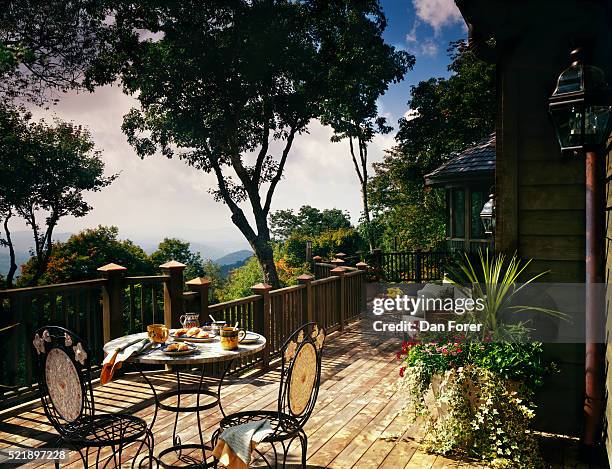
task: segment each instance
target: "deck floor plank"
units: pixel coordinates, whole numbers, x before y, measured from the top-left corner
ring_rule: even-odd
[[[305,427],[308,437],[308,468],[367,469],[421,469],[480,468],[484,465],[425,453],[419,445],[422,435],[422,427],[409,421],[408,417],[398,413],[403,403],[395,388],[398,366],[395,355],[400,345],[400,339],[374,335],[365,320],[343,331],[331,334],[326,343],[320,391],[314,412]],[[249,409],[276,409],[280,374],[278,368],[265,372],[251,373],[241,377],[231,377],[222,390],[223,409],[228,413]],[[130,412],[150,422],[154,414],[153,396],[149,388],[137,373],[126,373],[105,387],[96,386],[94,391],[97,412]],[[18,412],[0,414],[0,448],[45,446],[55,435],[40,406],[35,404]],[[548,440],[542,445],[557,467],[587,468],[576,461],[576,441]],[[155,423],[155,454],[171,445],[174,414],[160,410]],[[197,422],[194,414],[180,414],[178,430],[184,444],[199,442]],[[206,441],[218,425],[221,415],[219,408],[202,413],[200,422]],[[174,382],[173,374],[150,374],[157,390],[170,389]],[[293,442],[287,462],[294,468],[300,463],[301,449],[298,442]],[[132,445],[124,450],[124,467],[129,467],[138,446]],[[72,452],[69,464],[61,466],[69,469],[83,469],[77,452]],[[31,469],[54,467],[50,464],[33,463],[22,466]],[[181,400],[186,404],[193,404],[197,398],[190,396]],[[183,377],[186,381],[197,382],[200,376]],[[268,457],[273,453],[268,447],[261,450]],[[206,378],[206,384],[215,385],[217,380]],[[263,461],[256,461],[253,467],[261,467]],[[108,458],[110,451],[104,449],[103,456]],[[90,467],[94,467],[95,460],[93,456]]]

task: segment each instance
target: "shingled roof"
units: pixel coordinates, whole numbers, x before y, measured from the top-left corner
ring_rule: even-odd
[[[441,185],[450,182],[477,180],[485,180],[493,178],[495,169],[495,155],[496,157],[495,144],[496,141],[495,132],[475,145],[457,154],[444,164],[425,176],[425,181],[426,185],[433,186]]]

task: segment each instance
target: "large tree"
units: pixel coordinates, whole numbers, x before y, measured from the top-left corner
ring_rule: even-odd
[[[166,262],[174,260],[182,263],[186,265],[184,275],[187,280],[197,277],[201,277],[205,275],[204,262],[200,253],[191,251],[190,244],[191,243],[174,238],[164,238],[155,251],[150,255],[153,265],[158,266]]]
[[[96,0],[3,0],[0,9],[0,99],[26,98],[40,104],[49,98],[56,99],[58,95],[50,96],[51,92],[63,91],[80,86],[84,71],[96,56],[100,45],[98,35],[99,29],[104,19],[103,8],[104,2]]]
[[[284,240],[291,236],[296,234],[308,237],[316,236],[325,231],[334,230],[351,227],[350,217],[348,213],[338,209],[326,209],[320,210],[315,207],[304,205],[296,212],[291,209],[279,210],[271,213],[270,218],[271,230],[277,240]]]
[[[362,26],[382,23],[384,17],[377,0],[348,1],[230,0],[167,2],[143,0],[136,2],[116,1],[113,22],[108,22],[109,53],[101,56],[89,75],[90,85],[113,82],[119,76],[126,92],[136,96],[141,106],[126,115],[123,128],[141,158],[160,151],[167,157],[178,157],[193,167],[216,175],[215,197],[229,207],[232,220],[253,248],[267,282],[278,287],[279,281],[273,255],[268,218],[276,188],[281,180],[295,137],[307,131],[309,122],[331,112],[329,108],[346,104],[338,92],[348,83],[370,82],[372,74],[378,75],[375,65],[357,52],[373,41],[380,41],[382,28]],[[244,211],[245,204],[249,207],[252,217]]]
[[[412,88],[408,117],[400,119],[395,146],[387,152],[382,162],[374,164],[375,174],[369,185],[369,191],[385,247],[390,247],[393,238],[398,235],[404,248],[432,247],[444,238],[444,195],[424,187],[424,175],[441,165],[459,151],[487,136],[494,130],[496,110],[495,89],[495,67],[478,59],[462,41],[451,43],[449,50],[451,62],[448,68],[451,73],[449,78],[433,78],[420,82]]]
[[[101,274],[96,270],[107,263],[115,263],[127,268],[130,275],[153,275],[158,269],[152,262],[143,249],[131,241],[119,239],[119,232],[116,226],[99,226],[98,227],[84,230],[71,236],[64,242],[54,242],[47,266],[38,283],[49,284],[69,282],[99,278]],[[22,266],[22,273],[18,280],[19,285],[30,285],[38,267],[36,258],[32,258]]]
[[[10,288],[17,268],[9,225],[10,219],[15,216],[21,217],[32,230],[34,266],[30,280],[33,285],[44,274],[51,254],[54,230],[61,218],[68,216],[83,217],[93,208],[84,199],[85,192],[98,191],[110,184],[116,176],[104,176],[104,164],[87,130],[73,124],[59,121],[50,126],[45,121],[33,122],[29,113],[9,106],[0,106],[0,166],[2,170],[0,177],[0,216],[3,222],[4,238],[1,243],[9,247],[11,264],[6,283]]]
[[[415,58],[406,52],[397,50],[384,42],[381,36],[386,26],[386,19],[381,15],[375,22],[364,17],[352,18],[344,23],[338,24],[338,28],[345,30],[346,34],[342,35],[342,47],[353,52],[353,59],[368,66],[369,72],[357,80],[338,79],[332,98],[333,105],[327,107],[322,121],[332,126],[335,131],[331,141],[338,142],[348,138],[350,155],[359,181],[362,201],[362,220],[365,225],[369,225],[371,221],[369,199],[367,190],[369,178],[368,146],[377,133],[386,134],[393,130],[384,116],[379,116],[377,100],[387,91],[389,84],[401,81],[406,73],[414,66]],[[344,74],[350,75],[351,68],[355,66],[355,62],[347,61],[341,64],[345,66]],[[375,242],[368,228],[367,240],[372,250]]]

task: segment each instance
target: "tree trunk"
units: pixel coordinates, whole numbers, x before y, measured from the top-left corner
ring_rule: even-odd
[[[273,256],[273,250],[270,244],[270,240],[265,240],[259,237],[251,243],[251,245],[257,257],[264,276],[264,282],[270,284],[275,289],[280,288],[280,282]]]
[[[16,258],[8,223],[11,217],[10,215],[5,218],[4,223],[4,231],[8,248],[9,248],[10,264],[9,270],[7,274],[6,281],[6,288],[12,288],[13,284],[14,276],[16,272],[18,267],[16,264]]]
[[[375,247],[373,237],[371,233],[371,228],[370,224],[371,220],[369,207],[369,203],[367,191],[367,178],[362,185],[362,197],[364,217],[365,220],[368,225],[368,242],[371,253]]]
[[[232,221],[245,237],[252,248],[258,260],[264,276],[264,282],[268,283],[275,289],[280,288],[280,282],[273,256],[273,250],[271,246],[271,242],[265,214],[259,210],[256,216],[259,234],[252,229],[242,211],[238,207],[233,207]]]

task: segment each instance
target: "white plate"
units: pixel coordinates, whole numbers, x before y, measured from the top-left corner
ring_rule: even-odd
[[[205,332],[208,332],[209,336],[208,338],[204,338],[188,337],[184,335],[179,337],[175,337],[176,330],[172,330],[170,334],[171,338],[176,341],[186,342],[199,343],[208,343],[216,341],[216,335],[209,330],[205,330]]]
[[[190,347],[188,350],[180,351],[166,351],[167,345],[162,348],[162,352],[167,355],[170,356],[181,356],[190,354],[197,350],[197,348],[193,346],[190,345]]]
[[[206,338],[202,338],[190,337],[183,336],[179,337],[171,336],[173,340],[181,342],[203,343],[207,343],[214,342],[217,338],[214,336]]]

